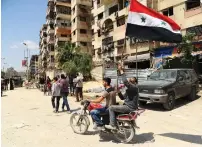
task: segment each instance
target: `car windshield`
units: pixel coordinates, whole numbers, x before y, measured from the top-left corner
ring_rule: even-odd
[[[172,80],[176,79],[177,75],[177,71],[172,70],[174,71],[169,70],[171,71],[167,70],[161,70],[153,72],[150,76],[150,79],[157,80]]]

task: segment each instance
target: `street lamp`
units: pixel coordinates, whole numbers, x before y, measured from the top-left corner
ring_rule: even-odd
[[[28,47],[29,46],[25,43],[22,44],[26,46],[27,55],[28,56],[24,58],[27,60],[27,80],[29,80],[29,59],[28,61],[29,58]]]

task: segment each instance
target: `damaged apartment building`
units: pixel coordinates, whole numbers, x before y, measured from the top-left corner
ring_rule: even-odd
[[[81,51],[91,53],[91,47],[92,49],[91,40],[91,19],[90,15],[91,1],[87,0],[48,0],[46,14],[46,24],[44,24],[40,33],[40,54],[39,58],[40,60],[39,64],[41,65],[41,73],[52,78],[57,75],[61,74],[63,71],[59,69],[58,64],[56,60],[57,52],[57,48],[64,45],[68,41],[73,43],[81,48]]]

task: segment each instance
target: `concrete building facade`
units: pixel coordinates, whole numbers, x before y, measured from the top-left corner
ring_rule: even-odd
[[[91,54],[92,42],[91,37],[92,39],[91,24],[91,10],[92,2],[89,0],[72,0],[71,3],[71,40],[72,38],[71,42],[75,44],[77,46],[79,46],[82,52],[86,52],[90,54]]]

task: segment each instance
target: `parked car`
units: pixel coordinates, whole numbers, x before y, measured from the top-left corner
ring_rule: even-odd
[[[186,97],[190,100],[192,101],[196,99],[197,92],[199,92],[199,81],[197,76],[194,70],[192,69],[161,69],[163,70],[158,70],[152,73],[148,78],[148,80],[143,82],[139,84],[139,101],[140,105],[144,105],[148,102],[157,103],[161,103],[166,110],[172,110],[175,106],[175,100],[179,98]]]

